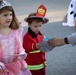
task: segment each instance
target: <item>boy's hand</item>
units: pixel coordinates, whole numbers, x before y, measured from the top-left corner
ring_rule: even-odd
[[[37,43],[36,46],[38,49],[41,47],[40,43]]]

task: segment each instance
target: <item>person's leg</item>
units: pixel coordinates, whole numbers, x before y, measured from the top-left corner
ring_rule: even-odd
[[[44,67],[43,69],[37,70],[31,70],[32,75],[46,75],[46,71]]]
[[[74,22],[75,25],[74,25],[76,29],[76,19]]]

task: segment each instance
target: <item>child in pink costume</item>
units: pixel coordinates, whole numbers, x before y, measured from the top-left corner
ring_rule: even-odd
[[[24,60],[27,55],[24,50],[22,46],[22,27],[18,22],[15,15],[14,11],[11,5],[11,4],[6,1],[2,0],[2,1],[0,0],[0,75],[31,75],[30,71],[27,69],[27,64]]]

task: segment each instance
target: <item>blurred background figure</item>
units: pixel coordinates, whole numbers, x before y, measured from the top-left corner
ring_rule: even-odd
[[[74,26],[76,29],[76,0],[71,0],[68,8],[68,11],[65,17],[64,18],[64,22],[61,24],[64,26],[72,26],[70,27]]]

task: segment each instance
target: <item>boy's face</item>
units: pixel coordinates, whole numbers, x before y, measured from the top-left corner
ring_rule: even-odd
[[[40,32],[42,24],[44,23],[40,22],[37,22],[33,21],[29,26],[34,33],[35,31],[36,35],[39,31]]]

